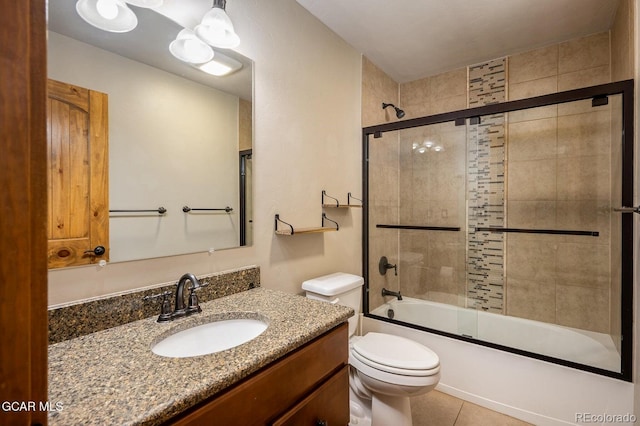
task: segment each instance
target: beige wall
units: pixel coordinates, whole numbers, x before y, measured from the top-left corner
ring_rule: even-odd
[[[255,61],[254,142],[254,246],[201,254],[110,264],[103,269],[93,266],[49,272],[49,304],[58,304],[174,280],[186,271],[201,274],[255,264],[261,266],[262,286],[298,293],[301,281],[318,275],[338,271],[361,274],[361,214],[356,209],[335,213],[332,218],[341,224],[339,232],[278,238],[274,234],[274,214],[279,212],[283,219],[297,226],[320,226],[321,212],[321,190],[345,200],[349,191],[355,196],[361,195],[361,146],[360,142],[361,84],[361,55],[330,31],[293,0],[270,2],[250,0],[235,0],[227,4],[227,10],[242,41],[237,51]]]

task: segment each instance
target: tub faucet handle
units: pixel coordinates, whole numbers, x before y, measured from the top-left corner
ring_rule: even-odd
[[[398,275],[397,268],[397,264],[390,264],[386,256],[382,256],[380,259],[379,264],[379,271],[381,275],[386,275],[387,270],[390,269],[394,269],[394,275],[396,276]]]

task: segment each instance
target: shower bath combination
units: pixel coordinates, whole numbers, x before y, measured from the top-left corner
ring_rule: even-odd
[[[415,328],[624,380],[631,380],[632,355],[633,217],[637,209],[620,207],[633,205],[633,81],[629,80],[532,98],[499,103],[363,128],[363,172],[365,197],[363,215],[363,270],[365,274],[364,315]],[[538,346],[515,338],[539,330]],[[429,143],[444,148],[421,153],[413,147]],[[400,119],[405,113],[393,104],[382,103],[383,110],[392,106]],[[577,342],[589,349],[577,352],[568,346]]]

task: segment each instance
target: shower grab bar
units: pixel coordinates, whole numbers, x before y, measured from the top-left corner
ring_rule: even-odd
[[[430,226],[408,225],[402,225],[380,224],[376,224],[376,228],[398,229],[413,230],[419,230],[442,231],[459,231],[462,229],[459,227],[450,227]]]
[[[192,211],[224,211],[227,213],[233,212],[233,208],[232,208],[228,206],[224,208],[191,208],[185,205],[182,209],[183,212],[188,213]]]
[[[476,232],[516,233],[548,234],[559,235],[589,236],[598,237],[600,232],[596,231],[588,231],[566,230],[535,229],[511,228],[482,227],[481,227],[474,228]]]
[[[163,207],[160,207],[156,209],[140,210],[109,210],[109,213],[139,213],[152,212],[157,213],[161,215],[165,214],[167,211],[167,209]]]

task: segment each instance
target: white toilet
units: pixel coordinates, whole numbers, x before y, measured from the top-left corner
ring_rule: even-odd
[[[412,426],[412,421],[409,397],[423,394],[433,389],[438,383],[440,376],[439,358],[435,353],[425,346],[406,338],[387,334],[371,332],[363,336],[355,336],[361,306],[363,277],[344,273],[335,273],[305,281],[302,286],[308,298],[347,306],[353,308],[357,314],[349,319],[350,406],[351,416],[350,425],[395,426]]]

